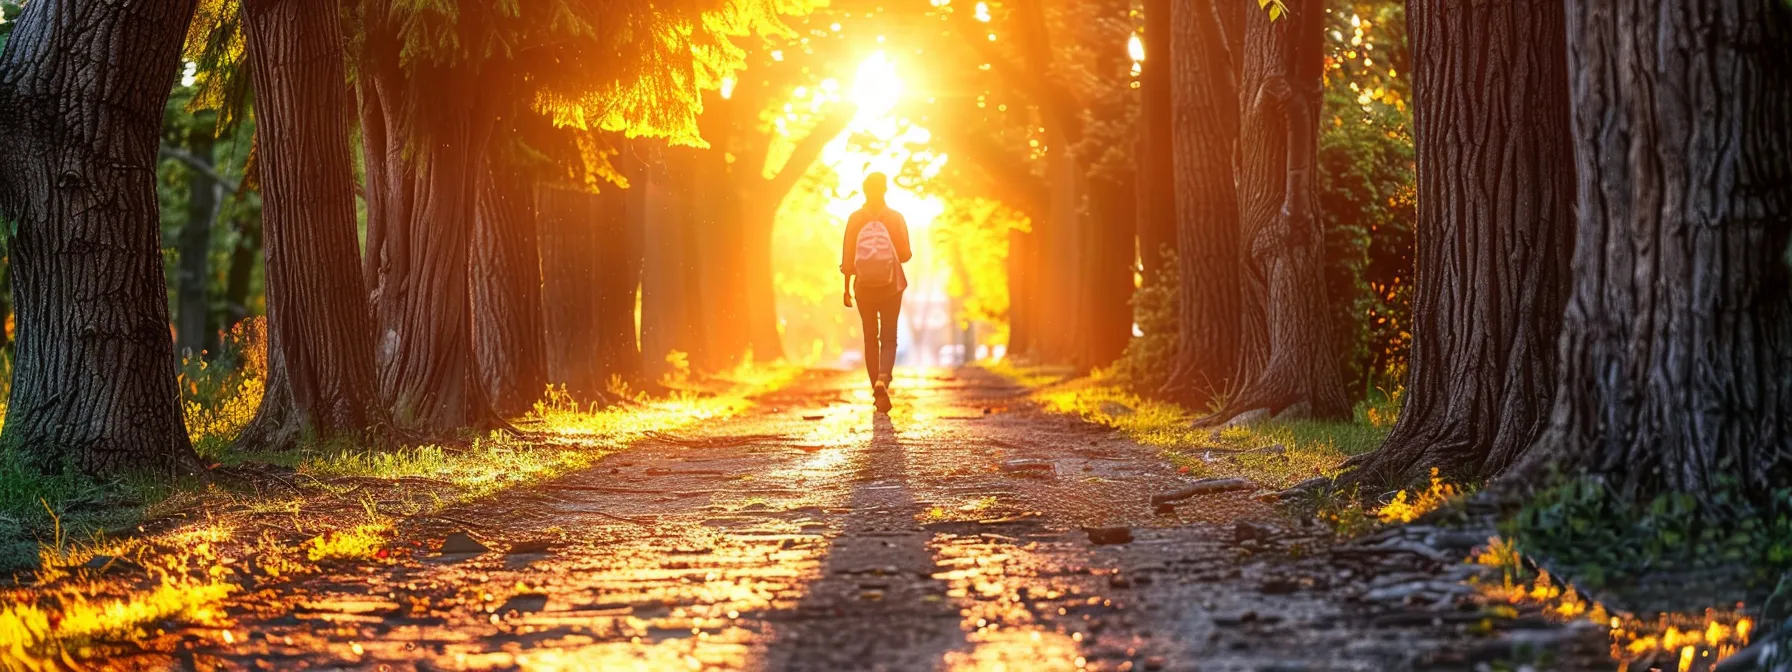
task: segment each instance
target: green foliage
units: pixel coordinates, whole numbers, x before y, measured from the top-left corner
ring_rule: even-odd
[[[1136,290],[1131,300],[1136,325],[1140,334],[1131,339],[1122,355],[1106,373],[1111,379],[1138,394],[1150,395],[1161,389],[1167,382],[1179,342],[1178,296],[1179,284],[1175,264],[1172,257],[1165,265],[1157,281]]]
[[[1318,195],[1327,244],[1325,275],[1340,332],[1348,337],[1347,370],[1353,377],[1353,388],[1367,392],[1378,386],[1395,387],[1404,379],[1406,353],[1411,343],[1410,323],[1416,192],[1416,177],[1407,74],[1403,3],[1333,0],[1327,28],[1327,66],[1318,163]]]
[[[1697,498],[1687,493],[1665,492],[1638,503],[1596,480],[1582,477],[1566,480],[1535,495],[1510,523],[1511,534],[1527,553],[1545,559],[1576,582],[1589,587],[1626,585],[1647,574],[1698,575],[1737,573],[1750,585],[1768,586],[1792,569],[1792,488],[1779,488],[1765,505],[1749,502],[1734,486]]]
[[[22,11],[22,5],[12,0],[0,0],[0,51],[3,51],[11,31],[17,18]]]

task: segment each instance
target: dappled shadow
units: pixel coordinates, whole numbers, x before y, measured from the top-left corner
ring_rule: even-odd
[[[773,623],[770,642],[760,666],[765,669],[790,670],[879,669],[922,669],[964,640],[957,614],[945,597],[945,586],[932,577],[937,570],[927,546],[930,535],[916,523],[924,503],[915,501],[907,479],[909,447],[888,415],[873,416],[870,435],[852,454],[846,473],[852,487],[840,528],[831,541],[818,575],[809,585],[806,597],[791,611],[766,615]]]

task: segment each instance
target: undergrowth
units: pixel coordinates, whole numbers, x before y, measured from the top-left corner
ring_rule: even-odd
[[[1645,502],[1634,501],[1589,478],[1568,479],[1535,494],[1507,527],[1526,551],[1573,575],[1581,584],[1598,589],[1629,583],[1647,575],[1729,575],[1762,590],[1792,571],[1792,488],[1778,489],[1767,502],[1750,502],[1733,489],[1721,489],[1700,499],[1682,492],[1659,493]]]

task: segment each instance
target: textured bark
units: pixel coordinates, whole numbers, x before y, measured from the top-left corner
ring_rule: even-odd
[[[357,436],[382,422],[374,373],[373,334],[366,289],[359,273],[341,271],[357,267],[359,254],[349,130],[343,114],[349,109],[341,29],[336,17],[300,0],[245,0],[243,7],[250,69],[256,89],[259,169],[263,197],[262,222],[266,259],[266,296],[268,307],[269,389],[253,422],[245,430],[238,444],[259,449],[287,448],[303,434],[318,437]]]
[[[0,443],[22,452],[45,470],[68,465],[96,475],[130,471],[191,472],[201,468],[185,431],[176,380],[154,181],[162,113],[173,83],[182,38],[195,4],[190,0],[146,0],[112,3],[89,0],[41,0],[27,4],[0,57],[0,157],[0,218],[10,222],[17,337],[12,394]]]
[[[1229,104],[1234,98],[1233,69],[1234,53],[1223,38],[1220,21],[1211,0],[1173,3],[1171,77],[1174,125],[1171,132],[1175,186],[1179,288],[1179,345],[1165,392],[1196,406],[1227,390],[1239,363],[1241,314],[1238,195],[1235,189],[1231,156],[1238,137],[1237,108]]]
[[[1759,502],[1792,479],[1792,285],[1785,260],[1792,219],[1792,7],[1753,0],[1577,1],[1567,3],[1568,52],[1578,184],[1577,241],[1560,351],[1561,363],[1550,426],[1518,473],[1521,485],[1551,461],[1571,473],[1592,473],[1634,497],[1677,491],[1706,495],[1733,487]]]
[[[478,74],[424,63],[400,67],[397,28],[376,17],[387,15],[381,2],[366,11],[365,43],[359,76],[368,208],[367,260],[376,330],[376,360],[382,398],[398,428],[423,435],[450,435],[467,426],[491,424],[495,419],[480,383],[473,346],[469,262],[478,181],[486,142],[497,120],[490,105],[506,94],[490,89]]]
[[[213,331],[209,329],[209,306],[207,287],[210,278],[209,263],[212,223],[216,213],[221,187],[211,174],[194,169],[188,180],[188,199],[187,220],[181,229],[179,240],[179,270],[177,276],[177,298],[176,335],[177,353],[198,358],[208,349]],[[187,142],[191,157],[204,165],[211,162],[213,142],[209,133],[193,133]]]
[[[494,411],[510,417],[529,411],[543,393],[548,382],[548,361],[543,312],[543,264],[537,241],[537,214],[533,181],[522,175],[519,168],[505,161],[506,153],[492,151],[479,181],[472,258],[472,287],[474,343],[482,385]]]
[[[601,194],[545,187],[538,192],[542,226],[542,262],[544,271],[549,373],[552,382],[565,385],[576,398],[593,399],[604,393],[612,375],[633,379],[639,355],[634,326],[635,290],[639,283],[639,250],[629,230],[628,190],[607,186]]]
[[[1324,6],[1319,0],[1287,2],[1289,15],[1273,23],[1265,11],[1247,11],[1240,139],[1239,198],[1247,272],[1243,274],[1245,343],[1241,349],[1245,384],[1214,420],[1261,407],[1277,412],[1294,407],[1300,415],[1327,418],[1345,417],[1350,411],[1341,369],[1342,354],[1334,333],[1323,275],[1323,232],[1314,209],[1313,179],[1321,89]],[[1266,353],[1260,370],[1254,365]]]
[[[1380,449],[1355,460],[1351,480],[1394,488],[1421,477],[1432,467],[1457,481],[1476,482],[1497,474],[1533,442],[1546,426],[1573,241],[1574,168],[1569,123],[1564,15],[1561,0],[1510,0],[1463,6],[1443,0],[1413,0],[1407,10],[1415,72],[1418,190],[1416,277],[1408,390],[1398,423]]]
[[[543,280],[542,294],[546,340],[546,369],[549,382],[564,386],[577,399],[588,400],[604,391],[595,356],[600,338],[595,296],[599,273],[599,254],[603,243],[599,225],[598,196],[581,191],[543,186],[537,192],[540,229],[540,257]]]
[[[1135,156],[1137,163],[1137,246],[1145,287],[1155,286],[1167,273],[1177,245],[1173,105],[1171,0],[1144,0],[1145,55],[1140,76],[1140,121]]]

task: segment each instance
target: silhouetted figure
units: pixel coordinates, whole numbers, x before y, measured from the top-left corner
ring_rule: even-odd
[[[863,328],[865,363],[879,412],[887,412],[891,407],[889,391],[897,348],[897,323],[904,291],[908,284],[902,265],[912,257],[908,227],[902,215],[889,207],[885,200],[888,187],[886,175],[872,172],[862,184],[867,203],[849,218],[843,242],[841,271],[844,276],[844,306],[853,307],[856,293]]]

